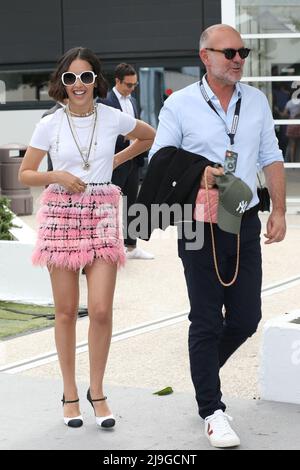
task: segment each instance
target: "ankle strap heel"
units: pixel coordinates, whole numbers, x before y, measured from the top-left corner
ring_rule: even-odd
[[[113,414],[106,416],[102,417],[100,416],[96,416],[96,413],[93,402],[99,402],[107,400],[107,397],[105,396],[101,398],[93,399],[91,396],[90,391],[90,387],[87,392],[87,399],[90,403],[94,410],[96,422],[97,425],[103,429],[109,429],[115,426],[115,419],[113,415]]]
[[[81,415],[78,416],[73,418],[74,417],[64,417],[64,424],[70,427],[77,428],[81,427],[83,424],[83,419]],[[61,401],[62,402],[62,406],[64,406],[66,404],[78,403],[79,402],[79,398],[75,400],[66,400],[64,394]]]
[[[64,407],[64,404],[78,403],[79,402],[79,398],[75,400],[70,401],[66,401],[65,398],[64,394],[63,397],[61,401],[62,401]]]

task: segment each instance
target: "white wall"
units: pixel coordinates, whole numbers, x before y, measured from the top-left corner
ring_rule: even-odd
[[[45,110],[16,110],[12,111],[0,111],[0,146],[11,143],[28,145],[36,125],[41,118]],[[44,158],[39,168],[40,171],[46,171],[47,167],[47,159]]]
[[[300,310],[296,310],[272,319],[267,322],[264,327],[262,348],[261,351],[261,363],[259,373],[259,381],[261,396],[262,399],[267,400],[291,403],[300,404],[300,382],[299,378],[300,374]]]
[[[33,267],[31,263],[31,256],[34,246],[32,243],[26,243],[15,241],[0,241],[0,299],[10,301],[19,301],[23,303],[31,303],[45,305],[53,303],[51,285],[48,272],[46,268]]]
[[[28,145],[32,134],[34,130],[35,126],[40,119],[45,110],[16,110],[12,111],[0,111],[0,145],[11,143],[18,143]]]
[[[19,301],[23,303],[30,303],[44,305],[53,304],[53,299],[51,285],[47,268],[34,267],[31,262],[31,257],[37,237],[36,231],[31,228],[20,218],[15,216],[13,222],[16,227],[10,230],[16,241],[0,241],[0,299],[7,301]]]

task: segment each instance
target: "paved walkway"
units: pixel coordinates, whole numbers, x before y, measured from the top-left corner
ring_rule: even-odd
[[[133,455],[135,450],[176,450],[197,451],[210,449],[209,443],[204,436],[202,420],[197,416],[193,393],[177,393],[163,397],[153,396],[152,390],[120,387],[108,387],[107,391],[116,416],[117,424],[114,430],[108,432],[96,428],[92,410],[85,398],[87,384],[80,384],[79,388],[84,425],[81,429],[71,429],[63,425],[60,402],[61,394],[61,385],[59,381],[37,378],[19,377],[0,374],[1,399],[0,404],[0,449],[18,450],[22,449],[57,450],[67,449],[76,450],[131,450]],[[230,413],[235,417],[234,426],[241,438],[242,444],[238,450],[295,450],[300,448],[300,407],[294,405],[238,399],[227,399]]]
[[[114,305],[114,333],[106,375],[107,392],[119,425],[113,433],[104,434],[95,430],[91,410],[85,400],[81,402],[86,421],[84,428],[75,432],[62,426],[60,401],[61,389],[60,373],[56,355],[52,329],[0,342],[0,385],[6,397],[0,403],[0,448],[37,448],[182,449],[208,449],[201,422],[197,415],[193,389],[190,378],[187,345],[188,322],[187,317],[189,306],[181,263],[177,255],[175,229],[168,229],[162,238],[154,238],[148,243],[140,241],[140,246],[154,253],[156,259],[149,261],[132,260],[119,272]],[[263,295],[263,320],[257,333],[240,348],[222,371],[222,388],[228,404],[228,411],[235,419],[234,426],[241,435],[243,449],[299,449],[300,406],[259,401],[260,392],[258,383],[259,355],[262,339],[262,328],[265,321],[278,315],[300,308],[299,288],[300,282],[300,215],[290,214],[288,218],[288,235],[283,243],[263,247],[264,266]],[[84,398],[89,378],[87,343],[88,318],[78,320],[77,331],[77,376],[80,383],[80,397]],[[151,393],[171,385],[176,393],[166,397],[156,397]],[[86,279],[81,275],[81,304],[86,305]],[[14,424],[16,416],[22,416],[27,430]],[[34,218],[30,216],[23,219],[34,228]],[[267,216],[261,215],[263,227]]]

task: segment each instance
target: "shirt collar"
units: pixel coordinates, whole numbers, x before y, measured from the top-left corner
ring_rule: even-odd
[[[119,100],[121,99],[125,99],[125,100],[130,98],[131,95],[130,95],[126,97],[124,96],[120,93],[119,92],[115,86],[113,89],[113,91]]]
[[[205,74],[202,79],[203,84],[206,92],[210,100],[214,98],[217,99],[218,99],[210,87],[208,83],[206,78],[206,74]],[[241,86],[239,82],[237,82],[235,86],[235,91],[233,97],[237,99],[239,99],[242,95],[242,91]]]

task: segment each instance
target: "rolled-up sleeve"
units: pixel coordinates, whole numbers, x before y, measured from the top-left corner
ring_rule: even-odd
[[[259,152],[258,162],[261,168],[262,168],[271,164],[278,161],[282,162],[284,161],[283,157],[282,152],[279,148],[278,141],[275,133],[274,122],[270,107],[266,97],[261,93],[261,101],[263,121],[261,133]]]
[[[160,113],[159,118],[159,123],[155,139],[152,147],[149,152],[149,160],[160,148],[168,146],[174,146],[180,149],[182,141],[182,127],[179,119],[179,115],[176,108],[172,96],[167,99]]]

